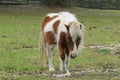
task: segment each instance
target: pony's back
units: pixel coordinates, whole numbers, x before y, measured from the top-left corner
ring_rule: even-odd
[[[67,24],[66,25],[73,21],[77,21],[78,22],[74,14],[67,12],[62,12],[58,13],[61,14],[61,22],[62,20],[63,24]]]

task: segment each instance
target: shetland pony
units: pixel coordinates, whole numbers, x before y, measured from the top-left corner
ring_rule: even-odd
[[[65,71],[66,73],[66,75],[71,75],[69,69],[69,59],[70,57],[73,58],[77,57],[77,52],[80,46],[80,48],[82,48],[83,38],[83,25],[79,22],[78,21],[74,15],[75,14],[72,14],[68,12],[62,12],[58,13],[50,13],[47,15],[45,17],[43,21],[41,29],[40,44],[40,54],[41,62],[43,66],[46,66],[46,58],[48,59],[48,63],[49,71],[53,71],[55,70],[53,64],[52,59],[54,46],[55,47],[56,45],[59,51],[60,59],[60,69],[61,71]]]

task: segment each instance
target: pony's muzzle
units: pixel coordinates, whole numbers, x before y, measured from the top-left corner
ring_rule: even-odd
[[[77,57],[77,53],[71,53],[70,57],[72,58],[76,58]]]

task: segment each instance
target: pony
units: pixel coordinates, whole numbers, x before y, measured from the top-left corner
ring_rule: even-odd
[[[55,71],[54,66],[52,61],[53,51],[56,46],[57,46],[57,48],[59,52],[60,58],[59,56],[60,62],[60,71],[64,71],[66,75],[71,75],[70,71],[69,70],[69,59],[72,58],[76,58],[78,54],[79,53],[77,53],[79,49],[82,49],[83,39],[83,33],[84,27],[82,23],[78,22],[78,21],[75,16],[74,14],[67,12],[61,12],[57,13],[50,13],[45,16],[43,21],[42,24],[40,38],[41,42],[40,40],[40,55],[41,53],[40,58],[42,60],[40,60],[42,64],[40,65],[46,66],[48,62],[49,71]],[[47,59],[49,60],[46,60]]]

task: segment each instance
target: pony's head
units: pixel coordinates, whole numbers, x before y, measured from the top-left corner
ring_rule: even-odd
[[[73,58],[77,57],[77,53],[79,48],[79,45],[82,44],[82,40],[83,32],[82,33],[83,29],[83,25],[81,23],[73,21],[74,22],[71,22],[67,25],[64,26],[68,29],[67,30],[66,39],[67,41],[69,53],[70,57]]]

